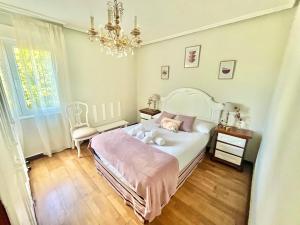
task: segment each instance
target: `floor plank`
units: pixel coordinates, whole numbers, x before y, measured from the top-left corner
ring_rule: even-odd
[[[92,154],[83,146],[81,158],[77,158],[77,154],[76,150],[67,149],[59,153],[55,153],[51,158],[45,157],[32,161],[30,175],[33,197],[36,202],[36,206],[37,218],[40,225],[109,225],[113,224],[122,225],[136,225],[141,224],[130,207],[126,206],[121,198],[107,183],[97,172],[94,163]],[[252,168],[248,165],[242,173],[225,165],[211,161],[206,157],[175,195],[163,210],[162,214],[153,221],[150,225],[165,225],[169,224],[188,225],[245,225],[246,221],[249,187],[251,182]]]

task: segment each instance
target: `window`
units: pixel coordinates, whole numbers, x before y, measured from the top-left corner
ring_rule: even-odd
[[[40,110],[44,112],[57,112],[59,108],[59,100],[56,81],[55,71],[50,51],[36,49],[38,50],[30,50],[25,48],[21,49],[15,47],[14,43],[6,42],[5,47],[10,67],[13,77],[13,84],[15,88],[20,107],[20,115],[25,116],[32,115],[34,110]]]

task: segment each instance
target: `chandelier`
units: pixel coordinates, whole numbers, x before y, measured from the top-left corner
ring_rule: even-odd
[[[94,18],[92,15],[90,18],[90,27],[87,33],[90,41],[95,41],[100,43],[101,51],[105,50],[107,54],[120,57],[126,56],[129,54],[134,54],[134,49],[140,47],[142,42],[140,36],[141,32],[137,25],[137,16],[134,17],[134,27],[130,34],[131,35],[125,35],[122,28],[120,23],[122,20],[123,12],[124,10],[122,2],[118,2],[117,0],[112,1],[114,2],[109,1],[107,4],[108,8],[108,21],[105,27],[100,28],[99,32],[95,29]]]

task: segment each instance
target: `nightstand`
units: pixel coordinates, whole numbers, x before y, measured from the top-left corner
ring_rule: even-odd
[[[222,128],[216,128],[215,133],[216,131],[216,139],[215,144],[211,158],[211,160],[221,162],[234,167],[240,170],[243,170],[243,163],[244,157],[248,142],[253,136],[253,131],[244,129],[240,129],[233,127],[226,128],[228,129]]]
[[[146,120],[153,119],[153,115],[154,117],[155,115],[160,113],[162,111],[155,109],[146,108],[144,109],[139,110],[140,114],[140,119],[141,121]]]

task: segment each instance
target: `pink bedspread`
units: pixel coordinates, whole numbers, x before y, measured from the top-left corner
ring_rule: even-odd
[[[124,130],[120,129],[101,134],[94,137],[91,142],[91,146],[97,154],[108,162],[123,176],[137,194],[144,198],[146,205],[143,215],[144,219],[150,222],[157,216],[161,214],[161,210],[175,193],[178,179],[179,167],[177,159],[173,156],[142,142],[139,140],[127,134]]]

